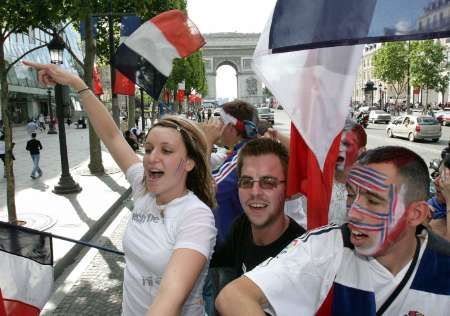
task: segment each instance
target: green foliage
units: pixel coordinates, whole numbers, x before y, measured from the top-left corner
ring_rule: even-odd
[[[411,72],[412,84],[415,86],[425,87],[428,89],[438,89],[442,78],[442,73],[445,68],[445,55],[444,51],[445,49],[439,42],[435,42],[432,40],[428,40],[424,41],[411,42]]]
[[[409,59],[408,44],[405,42],[389,42],[384,44],[375,54],[373,59],[374,65],[374,76],[391,85],[396,95],[395,98],[397,100],[400,94],[403,92],[407,85],[407,79],[409,63]]]

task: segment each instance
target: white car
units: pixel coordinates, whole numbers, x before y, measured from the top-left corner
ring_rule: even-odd
[[[386,131],[388,137],[401,137],[408,138],[412,142],[421,139],[430,139],[434,142],[438,142],[442,134],[441,130],[442,130],[441,126],[438,121],[434,118],[430,116],[425,116],[405,115],[396,118],[387,126]]]
[[[382,110],[371,110],[369,114],[369,122],[373,123],[382,122],[386,123],[387,125],[391,119],[391,115],[388,113]]]

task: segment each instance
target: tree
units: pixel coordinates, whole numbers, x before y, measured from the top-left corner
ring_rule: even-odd
[[[400,95],[404,91],[408,83],[407,78],[409,66],[409,56],[407,44],[404,42],[389,42],[384,44],[374,55],[374,76],[391,85],[395,93],[395,102],[396,104]]]
[[[7,74],[14,64],[27,54],[35,50],[46,46],[46,43],[30,50],[16,60],[8,63],[5,59],[5,43],[12,33],[27,33],[30,27],[50,28],[64,20],[65,12],[65,6],[64,1],[41,0],[37,1],[4,0],[0,8],[0,77],[1,99],[1,107],[5,136],[5,171],[7,178],[7,198],[8,220],[12,223],[18,223],[15,202],[15,180],[13,170],[12,147],[12,136],[11,119],[13,111],[8,102],[9,89],[7,79]]]
[[[439,85],[442,79],[442,74],[445,69],[445,59],[444,48],[439,42],[435,42],[432,40],[428,40],[422,41],[411,42],[411,54],[410,58],[411,62],[411,69],[412,85],[422,88],[439,90]],[[428,106],[428,92],[425,105]]]

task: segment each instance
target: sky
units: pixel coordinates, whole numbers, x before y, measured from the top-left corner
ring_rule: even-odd
[[[250,33],[260,33],[265,25],[270,14],[277,0],[188,0],[188,14],[190,18],[197,26],[201,33],[229,32]],[[231,66],[223,66],[218,69],[216,80],[216,92],[218,98],[236,98],[236,88],[237,88],[235,72]]]

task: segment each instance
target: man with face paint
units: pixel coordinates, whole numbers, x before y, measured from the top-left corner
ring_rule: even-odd
[[[366,149],[367,139],[367,135],[363,127],[351,120],[347,120],[342,134],[339,155],[336,164],[333,186],[329,209],[329,223],[334,223],[340,225],[344,224],[347,220],[347,210],[346,203],[347,199],[346,180],[351,168],[357,159]]]
[[[450,243],[427,230],[422,224],[429,214],[429,208],[426,203],[430,181],[426,164],[418,155],[406,148],[387,146],[367,151],[357,162],[350,172],[347,183],[348,191],[348,224],[338,226],[333,224],[311,231],[296,239],[275,258],[266,261],[240,278],[227,285],[216,300],[216,306],[222,315],[264,315],[264,309],[274,315],[447,315],[450,308]]]

